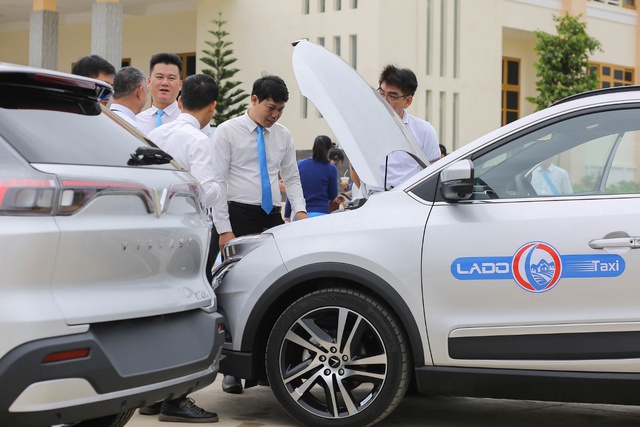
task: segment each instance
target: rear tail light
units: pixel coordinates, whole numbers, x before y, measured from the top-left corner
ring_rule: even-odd
[[[158,217],[166,212],[174,197],[185,197],[191,199],[198,214],[204,215],[204,195],[200,185],[196,183],[177,183],[168,188],[148,188],[136,182],[87,179],[60,177],[37,171],[17,157],[12,158],[5,152],[5,157],[0,155],[0,216],[22,216],[59,215],[66,216],[75,214],[97,197],[116,195],[132,195],[140,198],[148,212]]]
[[[58,215],[71,215],[79,210],[96,197],[110,195],[128,194],[140,197],[145,204],[148,212],[153,213],[155,209],[151,194],[144,186],[137,184],[121,182],[67,179],[61,179],[62,187]]]
[[[56,184],[54,178],[34,178],[0,178],[0,215],[35,215],[52,214],[55,207]]]
[[[133,195],[139,197],[143,202],[148,212],[159,216],[168,209],[169,204],[174,197],[187,197],[193,199],[193,203],[199,213],[204,213],[204,198],[200,185],[183,183],[177,184],[168,189],[164,189],[160,192],[155,189],[150,190],[143,186],[135,183],[69,179],[50,176],[33,171],[34,176],[29,178],[0,178],[0,215],[71,215],[79,211],[91,201],[97,197],[112,195]],[[0,172],[0,176],[6,173],[6,169]]]

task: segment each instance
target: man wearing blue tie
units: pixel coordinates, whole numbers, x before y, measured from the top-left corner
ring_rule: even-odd
[[[138,125],[143,133],[147,135],[155,128],[174,120],[179,116],[181,112],[178,105],[177,98],[182,86],[182,82],[181,78],[183,65],[180,57],[174,54],[168,53],[158,53],[151,58],[150,63],[150,73],[148,79],[148,86],[152,103],[151,107],[139,113],[136,117]]]
[[[531,185],[535,190],[537,195],[559,195],[572,194],[573,192],[568,172],[564,169],[558,166],[553,163],[553,158],[550,158],[540,163],[533,171],[531,178]]]
[[[286,192],[297,221],[308,217],[297,165],[296,154],[292,137],[287,128],[277,122],[282,114],[289,95],[285,82],[277,76],[264,75],[254,82],[251,97],[251,105],[244,115],[224,122],[218,126],[213,137],[213,165],[214,181],[220,186],[220,194],[214,205],[213,214],[214,225],[219,237],[219,247],[222,252],[226,243],[236,237],[258,233],[283,223],[281,197],[278,183],[280,175],[286,188]],[[223,380],[223,390],[232,393],[242,393],[240,380],[226,375]]]

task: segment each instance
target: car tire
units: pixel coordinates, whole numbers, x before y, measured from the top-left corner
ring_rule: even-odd
[[[274,325],[267,344],[266,357],[266,366],[269,382],[276,397],[285,410],[297,421],[310,426],[362,426],[375,424],[392,412],[402,399],[409,385],[411,362],[406,340],[397,320],[384,305],[361,292],[347,289],[336,288],[316,291],[302,297],[289,306],[281,315]]]
[[[121,413],[88,420],[85,420],[75,424],[72,424],[73,427],[124,427],[133,415],[136,409],[131,409]]]

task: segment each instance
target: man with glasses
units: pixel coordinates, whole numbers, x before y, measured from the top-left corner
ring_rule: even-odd
[[[380,74],[378,92],[391,106],[414,137],[430,162],[434,162],[441,158],[438,139],[434,128],[430,123],[409,114],[406,110],[411,104],[418,85],[416,75],[409,69],[405,68],[401,69],[391,65],[386,65]],[[388,190],[398,185],[421,170],[422,168],[411,156],[403,152],[393,152],[388,155],[386,164],[381,165],[382,176]],[[367,193],[383,191],[383,188],[367,186]]]

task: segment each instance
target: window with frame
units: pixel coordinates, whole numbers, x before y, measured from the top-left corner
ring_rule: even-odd
[[[597,3],[605,4],[607,5],[626,8],[629,9],[636,9],[636,1],[634,0],[588,0]]]
[[[503,57],[502,62],[502,94],[501,117],[501,124],[505,125],[518,119],[520,115],[520,59],[515,58]]]
[[[474,199],[488,199],[544,197],[588,195],[640,194],[640,108],[612,107],[606,111],[600,111],[560,120],[524,133],[511,141],[473,159],[475,180]]]
[[[195,52],[191,52],[189,53],[177,53],[176,55],[180,57],[182,61],[183,65],[182,70],[182,81],[184,81],[187,77],[196,73],[196,61]]]
[[[590,72],[598,74],[600,88],[604,88],[613,87],[633,85],[635,80],[635,76],[634,69],[632,68],[617,66],[610,64],[592,62],[591,65]]]

